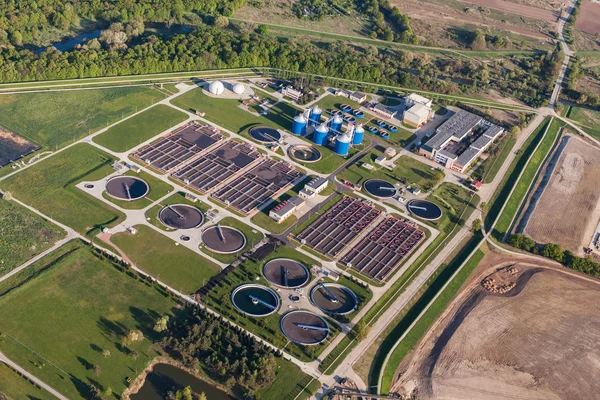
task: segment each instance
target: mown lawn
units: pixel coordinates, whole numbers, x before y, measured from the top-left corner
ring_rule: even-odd
[[[148,173],[141,171],[139,173],[129,170],[123,175],[138,177],[143,180],[149,185],[150,189],[147,195],[143,198],[132,201],[127,201],[116,199],[108,195],[106,191],[103,193],[103,197],[112,203],[126,209],[142,209],[147,207],[173,190],[173,186],[159,179]]]
[[[0,276],[4,275],[28,260],[43,252],[54,245],[55,242],[65,237],[66,233],[62,229],[14,202],[0,199]]]
[[[191,293],[201,288],[213,276],[221,271],[220,267],[186,247],[179,245],[169,238],[147,226],[137,225],[138,232],[134,235],[128,232],[117,233],[110,240],[123,251],[135,264],[140,269],[170,286],[185,293]]]
[[[168,129],[186,120],[188,115],[162,103],[143,112],[114,126],[105,132],[93,138],[95,142],[115,152],[124,152],[146,141]]]
[[[90,398],[88,387],[93,384],[103,390],[110,387],[117,397],[127,387],[126,378],[136,376],[157,354],[158,346],[153,343],[158,339],[153,329],[155,321],[163,315],[175,313],[177,303],[156,288],[150,287],[120,271],[109,262],[93,253],[91,249],[78,241],[73,241],[46,257],[19,276],[20,280],[13,280],[9,292],[0,297],[0,329],[8,335],[0,344],[0,350],[20,365],[69,398]],[[122,340],[129,330],[142,330],[145,338],[141,342],[121,344]],[[109,350],[110,356],[103,356],[103,350]]]
[[[258,392],[261,400],[286,400],[307,399],[317,391],[320,386],[319,382],[303,372],[298,366],[288,361],[277,359],[278,366],[276,379],[272,383],[271,387],[263,389]]]
[[[10,130],[52,150],[84,137],[131,114],[163,99],[165,95],[156,90],[145,87],[127,87],[123,88],[98,89],[71,91],[10,94],[0,96],[0,115],[2,115],[2,125]]]
[[[146,211],[146,217],[149,218],[148,222],[162,230],[168,231],[172,231],[172,229],[166,226],[159,221],[158,215],[161,209],[167,205],[180,204],[184,204],[189,205],[200,209],[205,216],[207,212],[211,207],[201,201],[194,202],[185,198],[185,194],[181,192],[176,192],[171,196],[165,199],[159,204]]]
[[[246,244],[243,249],[236,253],[232,254],[224,254],[216,253],[203,246],[201,247],[201,251],[219,261],[228,264],[234,261],[244,252],[252,247],[264,237],[263,233],[254,229],[235,218],[231,217],[226,217],[218,222],[219,225],[224,226],[229,226],[238,229],[246,236]]]
[[[8,399],[28,399],[51,400],[56,399],[51,394],[36,386],[2,363],[0,363],[0,399],[4,395]]]
[[[529,161],[510,198],[507,200],[506,205],[495,226],[493,232],[496,239],[501,240],[508,231],[518,211],[523,200],[527,194],[530,186],[536,176],[537,172],[556,140],[559,130],[562,125],[559,120],[554,120],[550,126],[543,140],[538,148]]]
[[[500,152],[494,157],[488,158],[484,163],[484,176],[483,183],[491,183],[495,178],[501,167],[512,150],[516,143],[516,139],[512,134],[502,140]]]
[[[94,181],[106,176],[113,172],[111,165],[113,160],[110,155],[88,144],[78,144],[58,154],[40,162],[0,183],[0,187],[12,193],[15,197],[45,214],[83,234],[90,233],[102,226],[111,226],[123,219],[124,215],[115,209],[75,187],[77,183],[85,180]]]

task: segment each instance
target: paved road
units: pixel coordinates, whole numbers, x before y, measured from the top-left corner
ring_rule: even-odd
[[[9,366],[14,370],[18,371],[22,375],[26,377],[40,387],[47,391],[55,397],[62,400],[68,400],[68,398],[64,396],[50,386],[45,383],[19,366],[19,365],[7,358],[4,354],[0,352],[0,362],[1,362]]]
[[[573,0],[571,4],[563,14],[562,14],[557,26],[557,30],[559,35],[559,40],[563,49],[565,56],[559,75],[554,87],[550,102],[550,107],[554,108],[558,100],[564,78],[569,65],[570,59],[573,54],[568,45],[564,37],[564,29],[565,25],[574,9],[575,4],[579,0]]]

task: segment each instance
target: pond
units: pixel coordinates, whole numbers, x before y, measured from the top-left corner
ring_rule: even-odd
[[[181,369],[171,365],[162,363],[155,365],[151,373],[147,375],[144,385],[140,389],[136,394],[130,396],[131,400],[162,400],[166,398],[168,392],[180,389],[189,386],[196,393],[204,392],[207,398],[211,400],[233,400],[234,398],[210,384],[202,380],[197,378]]]
[[[54,47],[58,50],[62,52],[71,50],[77,46],[95,38],[99,38],[101,33],[100,29],[91,31],[83,32],[75,36],[64,41],[51,43],[51,45],[47,47],[36,50],[36,53],[41,53],[45,51],[48,47]]]

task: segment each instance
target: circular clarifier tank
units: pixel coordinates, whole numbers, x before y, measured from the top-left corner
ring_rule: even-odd
[[[406,205],[409,212],[418,217],[422,219],[429,220],[438,220],[442,215],[442,211],[440,207],[434,203],[429,201],[423,200],[412,200]]]
[[[271,289],[265,286],[254,284],[245,284],[234,289],[231,295],[231,300],[235,308],[244,313],[245,314],[255,317],[263,317],[275,313],[278,309],[280,304],[280,300],[277,294]]]
[[[286,258],[279,258],[268,261],[263,267],[263,274],[268,281],[279,287],[290,289],[298,288],[307,284],[310,278],[308,268],[298,261]]]
[[[280,327],[284,335],[290,340],[295,343],[303,345],[316,345],[325,341],[329,334],[330,329],[325,319],[311,312],[303,310],[296,310],[286,314],[281,318]]]
[[[118,176],[109,179],[106,184],[106,190],[109,196],[120,200],[129,201],[134,201],[144,197],[147,195],[150,189],[149,185],[143,180],[139,178],[130,176]]]
[[[376,197],[381,198],[391,198],[397,194],[397,190],[394,185],[387,181],[380,179],[370,179],[364,182],[363,187],[366,192]]]
[[[249,135],[254,139],[260,142],[265,143],[274,143],[278,142],[281,138],[281,134],[275,129],[270,127],[264,126],[257,126],[259,127],[254,127],[249,130]]]
[[[163,207],[159,212],[158,217],[162,224],[172,229],[191,229],[200,226],[204,221],[204,217],[201,211],[195,207],[184,204],[174,204]]]
[[[202,234],[202,240],[205,246],[208,250],[223,254],[231,254],[242,250],[246,244],[246,237],[241,231],[233,227],[216,225],[204,230]]]
[[[306,145],[294,145],[289,147],[288,153],[290,157],[299,161],[304,162],[310,163],[319,161],[322,156],[319,150],[312,146]]]
[[[310,294],[311,301],[320,309],[324,312],[337,315],[343,315],[351,313],[356,310],[358,303],[358,299],[352,290],[342,285],[334,283],[320,283],[313,287]]]

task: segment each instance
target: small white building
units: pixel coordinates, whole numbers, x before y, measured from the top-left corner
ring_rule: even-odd
[[[294,214],[294,212],[300,208],[304,205],[305,201],[298,196],[294,196],[288,200],[284,201],[275,207],[269,212],[269,216],[278,223],[282,222]]]
[[[425,97],[415,93],[413,93],[408,96],[405,97],[405,104],[406,108],[409,108],[417,104],[420,104],[425,106],[429,108],[431,108],[433,104],[432,100],[425,98]]]
[[[403,112],[403,122],[411,127],[418,128],[432,119],[434,115],[434,111],[429,107],[423,104],[417,103],[411,107]]]
[[[367,170],[373,170],[374,168],[375,167],[371,164],[366,162],[363,162],[361,166]]]
[[[190,193],[186,193],[184,198],[195,203],[196,202],[198,201],[198,198],[194,195]]]
[[[328,180],[322,177],[317,177],[309,181],[300,192],[299,195],[303,198],[308,199],[312,198],[321,192],[326,188],[328,184]]]
[[[380,103],[376,103],[376,104],[370,107],[370,110],[379,115],[385,118],[389,119],[394,118],[398,111],[392,110],[386,106]]]
[[[358,103],[362,103],[366,101],[368,99],[367,98],[366,94],[356,91],[351,93],[350,92],[349,99]]]
[[[389,147],[385,150],[384,155],[391,158],[395,156],[397,153],[396,149],[393,148],[393,147]]]
[[[297,102],[302,96],[302,92],[295,89],[291,86],[285,86],[281,91],[282,95],[288,97],[293,100]]]
[[[377,157],[375,161],[376,164],[383,165],[387,159],[387,157],[383,155],[381,155]]]

